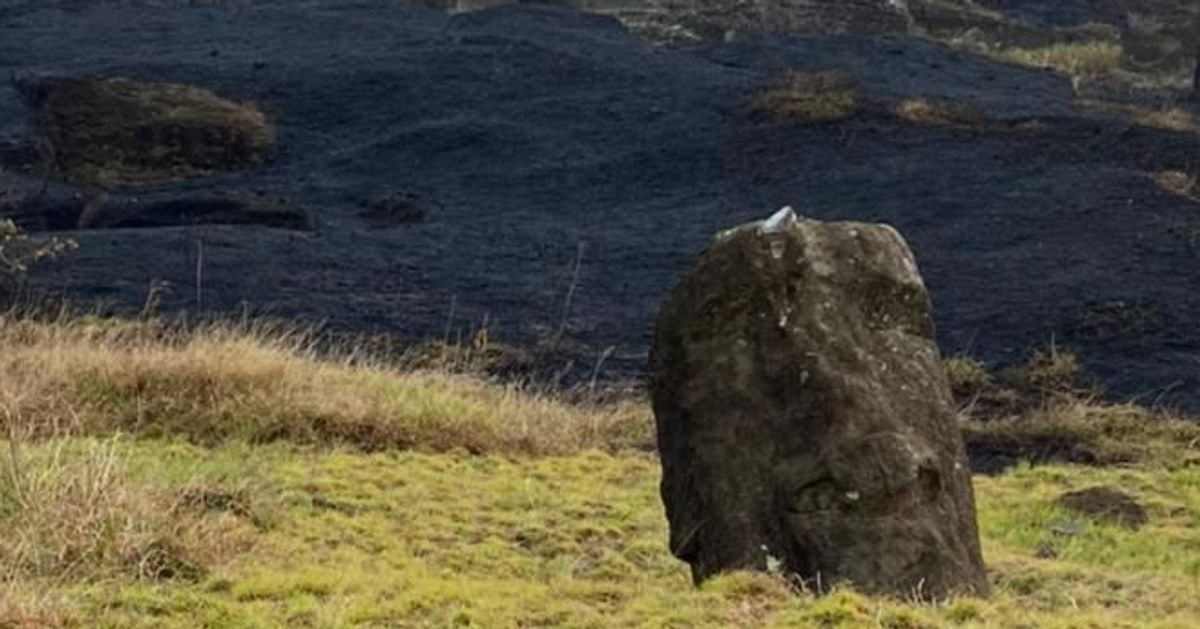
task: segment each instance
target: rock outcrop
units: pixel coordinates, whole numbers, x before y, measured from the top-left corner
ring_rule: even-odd
[[[35,105],[49,164],[71,182],[100,186],[161,181],[253,167],[264,163],[275,149],[275,132],[264,115],[254,107],[231,102],[199,87],[164,83],[143,83],[121,79],[52,79],[24,86]]]
[[[846,580],[867,591],[924,596],[987,592],[966,455],[933,333],[930,301],[908,246],[889,225],[799,220],[787,210],[768,220],[720,233],[667,299],[658,318],[651,356],[652,396],[663,468],[662,493],[670,526],[670,551],[691,565],[696,582],[728,569],[777,570],[818,590]]]

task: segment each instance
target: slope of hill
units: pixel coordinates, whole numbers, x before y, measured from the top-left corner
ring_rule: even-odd
[[[643,365],[649,323],[665,290],[714,231],[791,203],[812,217],[887,221],[897,226],[913,245],[935,300],[941,342],[949,353],[967,351],[995,363],[1013,363],[1050,338],[1077,349],[1112,393],[1195,407],[1200,386],[1200,330],[1192,323],[1200,309],[1200,212],[1193,186],[1160,187],[1159,181],[1192,182],[1198,142],[1189,110],[1084,109],[1067,76],[964,53],[932,40],[904,36],[824,35],[654,47],[610,18],[543,6],[509,6],[453,15],[381,1],[313,0],[146,9],[129,3],[4,3],[0,70],[26,82],[45,77],[98,75],[192,84],[263,108],[279,131],[275,160],[262,169],[180,182],[108,190],[110,203],[158,202],[196,194],[234,193],[279,201],[311,213],[317,226],[311,231],[210,224],[148,229],[97,229],[73,232],[80,250],[34,275],[38,287],[127,309],[139,309],[153,284],[165,310],[260,310],[349,330],[394,333],[411,339],[466,334],[486,321],[496,335],[521,343],[561,329],[584,345],[575,363],[619,375],[637,375]],[[786,125],[749,111],[745,104],[788,70],[846,72],[868,105],[844,120],[820,125]],[[19,199],[38,199],[45,182],[37,164],[35,117],[17,85],[0,84],[0,186]],[[968,125],[895,115],[907,100],[947,103],[977,114]],[[408,199],[424,211],[424,222],[407,222],[420,212],[377,213],[366,206],[382,194]],[[53,182],[46,194],[65,202],[94,193]]]

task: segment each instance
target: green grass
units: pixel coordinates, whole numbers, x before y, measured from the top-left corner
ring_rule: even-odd
[[[1030,414],[970,428],[991,435],[1053,432],[1120,454],[1121,467],[1020,466],[998,477],[975,477],[979,522],[993,597],[924,601],[869,597],[843,587],[823,596],[791,591],[779,577],[734,572],[694,588],[686,565],[669,555],[656,460],[646,450],[650,417],[636,401],[620,412],[568,404],[456,374],[400,371],[362,358],[321,359],[305,346],[263,332],[205,328],[191,335],[147,323],[76,321],[45,324],[11,320],[0,331],[0,575],[0,627],[875,627],[1194,627],[1200,604],[1200,428],[1136,408],[1059,400]],[[1061,493],[1105,484],[1130,492],[1147,508],[1150,523],[1136,530],[1086,520],[1056,505]],[[1058,382],[1079,367],[1064,351],[1037,354],[1025,371],[1030,384]],[[319,424],[341,421],[382,430],[332,431]],[[981,383],[978,363],[961,363],[972,383]],[[285,430],[264,434],[258,412]],[[472,431],[454,430],[463,417],[473,418]]]
[[[789,592],[781,582],[762,575],[733,574],[693,589],[685,566],[665,551],[666,528],[657,492],[658,466],[650,456],[589,451],[566,457],[522,458],[446,453],[328,451],[283,444],[256,446],[233,444],[212,448],[154,440],[126,444],[130,481],[138,487],[179,490],[198,475],[221,482],[254,480],[254,502],[276,510],[270,526],[245,525],[255,537],[239,554],[216,564],[198,581],[111,577],[47,585],[63,619],[110,627],[590,626],[599,627],[855,626],[860,627],[1021,626],[1058,627],[1186,627],[1200,612],[1197,551],[1200,547],[1200,469],[1100,469],[1066,466],[1024,467],[997,478],[976,477],[980,525],[995,597],[916,604],[840,590],[823,598]],[[1058,494],[1096,484],[1113,484],[1133,493],[1147,506],[1152,523],[1138,531],[1082,521],[1053,505]],[[1075,522],[1080,528],[1075,536],[1055,534],[1055,526]],[[1049,545],[1056,557],[1037,558]]]

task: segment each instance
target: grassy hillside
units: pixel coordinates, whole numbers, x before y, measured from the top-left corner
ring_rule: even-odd
[[[732,574],[693,589],[685,565],[668,556],[649,412],[642,403],[570,405],[518,389],[442,372],[404,372],[352,353],[336,360],[319,356],[296,334],[214,327],[187,333],[150,323],[79,320],[44,323],[0,320],[0,495],[0,627],[65,626],[157,627],[526,626],[614,627],[843,626],[866,627],[1191,627],[1200,611],[1200,428],[1168,417],[1081,401],[1046,401],[1027,413],[1036,433],[1085,434],[1082,418],[1093,418],[1091,438],[1131,444],[1119,466],[1021,465],[999,476],[975,478],[985,556],[996,592],[992,599],[900,600],[866,597],[842,587],[824,596],[789,591],[784,581],[764,575]],[[1150,516],[1140,530],[1086,520],[1055,505],[1061,492],[1099,485],[1116,486],[1137,496]],[[1023,434],[1020,416],[994,428],[974,426],[973,435]]]

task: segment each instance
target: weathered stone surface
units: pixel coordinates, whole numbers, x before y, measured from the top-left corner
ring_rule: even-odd
[[[651,356],[652,396],[663,468],[662,493],[670,526],[670,551],[690,564],[696,582],[723,570],[777,568],[815,588],[846,580],[867,591],[938,596],[950,592],[987,593],[965,452],[933,333],[930,301],[911,252],[900,235],[889,226],[859,223],[829,223],[784,217],[772,232],[769,221],[720,233],[667,299],[658,318]]]

